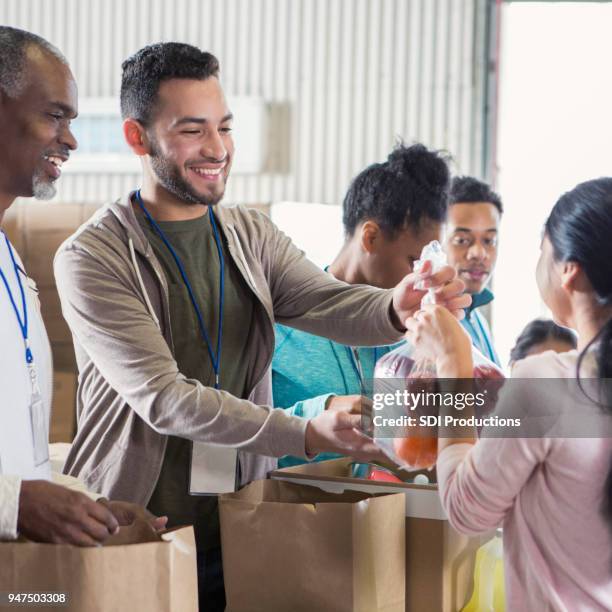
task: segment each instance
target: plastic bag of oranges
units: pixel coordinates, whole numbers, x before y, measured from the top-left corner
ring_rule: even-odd
[[[386,408],[384,414],[395,418],[402,417],[412,417],[413,424],[404,426],[400,425],[393,428],[393,437],[389,437],[389,429],[384,427],[383,434],[374,426],[374,437],[377,443],[394,462],[403,469],[413,470],[430,469],[435,466],[438,452],[438,427],[434,421],[438,414],[438,408],[420,405],[413,409],[398,403]],[[407,392],[412,397],[420,395],[435,394],[440,392],[434,363],[429,360],[415,358],[412,346],[405,344],[385,355],[377,362],[374,375],[375,379],[375,392]],[[486,386],[486,381],[504,378],[503,372],[492,362],[482,355],[477,349],[473,348],[472,353],[474,365],[473,375],[474,391],[477,392]],[[499,387],[488,385],[489,389],[493,390]],[[430,419],[424,424],[420,424],[422,419]]]
[[[411,425],[398,425],[393,428],[393,436],[389,437],[389,427],[384,427],[382,434],[375,425],[374,430],[374,438],[378,444],[392,460],[402,468],[410,470],[429,469],[435,467],[438,451],[438,427],[435,421],[439,410],[426,406],[409,407],[398,402],[385,409],[385,414],[398,422],[412,416]],[[374,375],[375,392],[391,391],[404,397],[426,396],[440,392],[435,365],[431,360],[417,357],[412,346],[406,343],[385,355],[376,363]],[[504,379],[502,371],[474,347],[472,353],[474,368],[473,377],[478,388],[477,380]],[[434,241],[424,248],[420,259],[415,264],[415,272],[419,271],[423,264],[428,260],[432,262],[432,272],[439,270],[446,262],[446,256],[438,242]],[[422,304],[431,303],[434,297],[431,290],[423,299]]]

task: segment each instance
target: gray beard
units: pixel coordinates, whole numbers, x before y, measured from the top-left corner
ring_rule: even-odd
[[[33,176],[32,188],[33,196],[39,200],[51,200],[56,194],[56,189],[55,185],[43,176],[42,173],[38,173]]]

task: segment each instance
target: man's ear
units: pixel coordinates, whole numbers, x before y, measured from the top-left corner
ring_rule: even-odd
[[[135,154],[139,156],[143,156],[150,153],[150,148],[149,141],[147,137],[146,131],[140,122],[132,118],[124,119],[123,126],[123,131],[125,139],[128,145]]]
[[[373,254],[377,252],[382,231],[379,225],[374,221],[368,220],[360,227],[361,243],[361,247],[369,254]]]

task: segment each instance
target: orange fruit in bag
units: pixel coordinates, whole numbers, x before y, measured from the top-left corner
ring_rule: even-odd
[[[419,425],[406,428],[407,437],[398,437],[393,440],[393,447],[396,454],[410,469],[430,469],[436,464],[438,448],[437,427]],[[416,395],[431,393],[437,391],[437,382],[435,378],[435,367],[429,361],[425,360],[416,364],[412,371],[405,379],[406,390]],[[416,416],[423,416],[428,413],[427,409],[418,408],[414,414]]]
[[[402,438],[394,438],[393,445],[396,455],[412,468],[417,469],[428,469],[433,467],[436,463],[438,451],[438,439],[436,434],[432,437],[420,436],[414,436]]]

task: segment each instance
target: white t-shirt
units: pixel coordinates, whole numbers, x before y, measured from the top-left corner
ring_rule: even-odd
[[[20,327],[4,283],[0,277],[0,538],[14,536],[16,529],[17,511],[20,483],[21,479],[51,479],[50,461],[35,467],[33,437],[30,408],[31,383],[25,357],[24,343]],[[52,394],[52,359],[50,346],[41,315],[36,285],[24,272],[19,272],[25,295],[28,318],[28,334],[43,402],[47,417],[47,441]],[[4,234],[0,232],[0,266],[7,280],[23,321],[23,306],[19,286]],[[23,271],[22,262],[13,247],[16,262]]]

